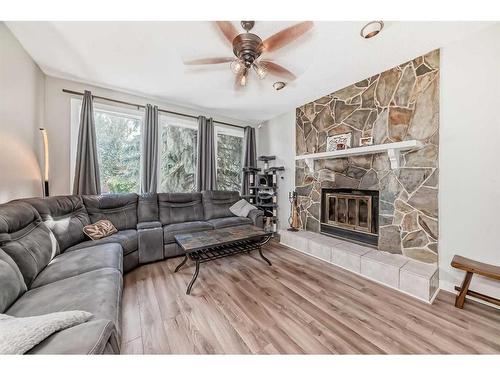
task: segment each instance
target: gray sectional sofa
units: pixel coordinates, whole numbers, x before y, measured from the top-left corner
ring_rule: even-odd
[[[95,196],[62,196],[21,199],[0,205],[0,309],[0,313],[21,317],[39,315],[58,311],[81,310],[91,312],[94,317],[90,321],[53,334],[29,352],[33,354],[55,354],[120,353],[122,274],[143,264],[181,255],[181,250],[175,242],[174,235],[181,233],[188,233],[240,225],[251,224],[263,227],[263,212],[253,209],[246,218],[234,216],[229,210],[230,206],[240,199],[239,192],[205,191],[201,193],[115,194]],[[88,240],[83,232],[83,227],[102,219],[109,219],[119,231],[111,236],[95,241]]]

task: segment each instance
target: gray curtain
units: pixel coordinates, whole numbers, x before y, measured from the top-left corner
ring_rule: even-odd
[[[255,134],[255,128],[248,126],[244,130],[244,144],[243,163],[243,167],[257,167],[256,143]],[[242,187],[241,191],[242,195],[250,195],[248,180],[243,173],[243,180]]]
[[[81,195],[94,194],[101,194],[99,169],[97,152],[93,105],[93,100],[91,92],[86,90],[84,93],[81,110],[78,138],[75,173],[73,189],[73,194]]]
[[[145,119],[142,134],[142,153],[141,161],[142,159],[141,172],[141,193],[153,193],[157,191],[157,181],[158,151],[158,107],[147,104],[145,110]]]
[[[198,191],[209,190],[216,190],[216,159],[214,141],[214,128],[212,119],[207,119],[203,116],[199,116],[198,121],[197,162],[197,167],[196,182]]]

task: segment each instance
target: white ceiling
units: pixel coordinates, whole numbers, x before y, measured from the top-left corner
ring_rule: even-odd
[[[293,109],[305,103],[394,66],[477,31],[491,24],[483,22],[386,22],[383,32],[371,40],[363,40],[358,33],[365,22],[316,22],[312,32],[276,53],[266,55],[296,73],[298,79],[279,92],[272,89],[272,83],[280,79],[270,76],[261,82],[252,74],[246,88],[239,93],[233,90],[234,77],[227,64],[200,68],[189,68],[183,65],[183,60],[215,56],[232,56],[230,45],[222,39],[212,22],[184,22],[7,22],[7,25],[44,72],[49,75],[139,94],[173,103],[207,110],[215,114],[257,123]],[[263,39],[294,22],[267,22],[256,22],[253,31]],[[234,25],[241,29],[237,21]]]

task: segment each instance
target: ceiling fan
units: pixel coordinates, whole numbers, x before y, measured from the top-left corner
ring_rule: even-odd
[[[255,21],[241,21],[241,25],[246,32],[239,33],[231,22],[227,21],[217,21],[215,22],[227,41],[231,43],[233,49],[234,57],[223,57],[205,58],[187,61],[183,64],[190,65],[200,65],[221,64],[230,63],[230,67],[235,75],[235,88],[237,89],[246,85],[249,74],[252,68],[260,79],[264,79],[268,73],[290,80],[294,80],[297,77],[287,69],[271,60],[263,59],[259,59],[263,53],[275,51],[291,43],[310,30],[314,25],[312,21],[301,22],[277,32],[263,41],[260,37],[249,31],[255,26]]]

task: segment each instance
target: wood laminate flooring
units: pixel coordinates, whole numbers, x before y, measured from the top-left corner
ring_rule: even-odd
[[[463,310],[454,307],[454,294],[441,291],[432,306],[368,280],[342,269],[273,242],[265,246],[264,253],[274,265],[270,267],[255,252],[222,259],[201,265],[200,274],[189,296],[184,293],[194,271],[194,263],[190,262],[177,273],[172,272],[182,258],[171,259],[140,267],[124,276],[122,354],[207,354],[340,354],[475,353],[500,353],[500,310],[467,300]]]

